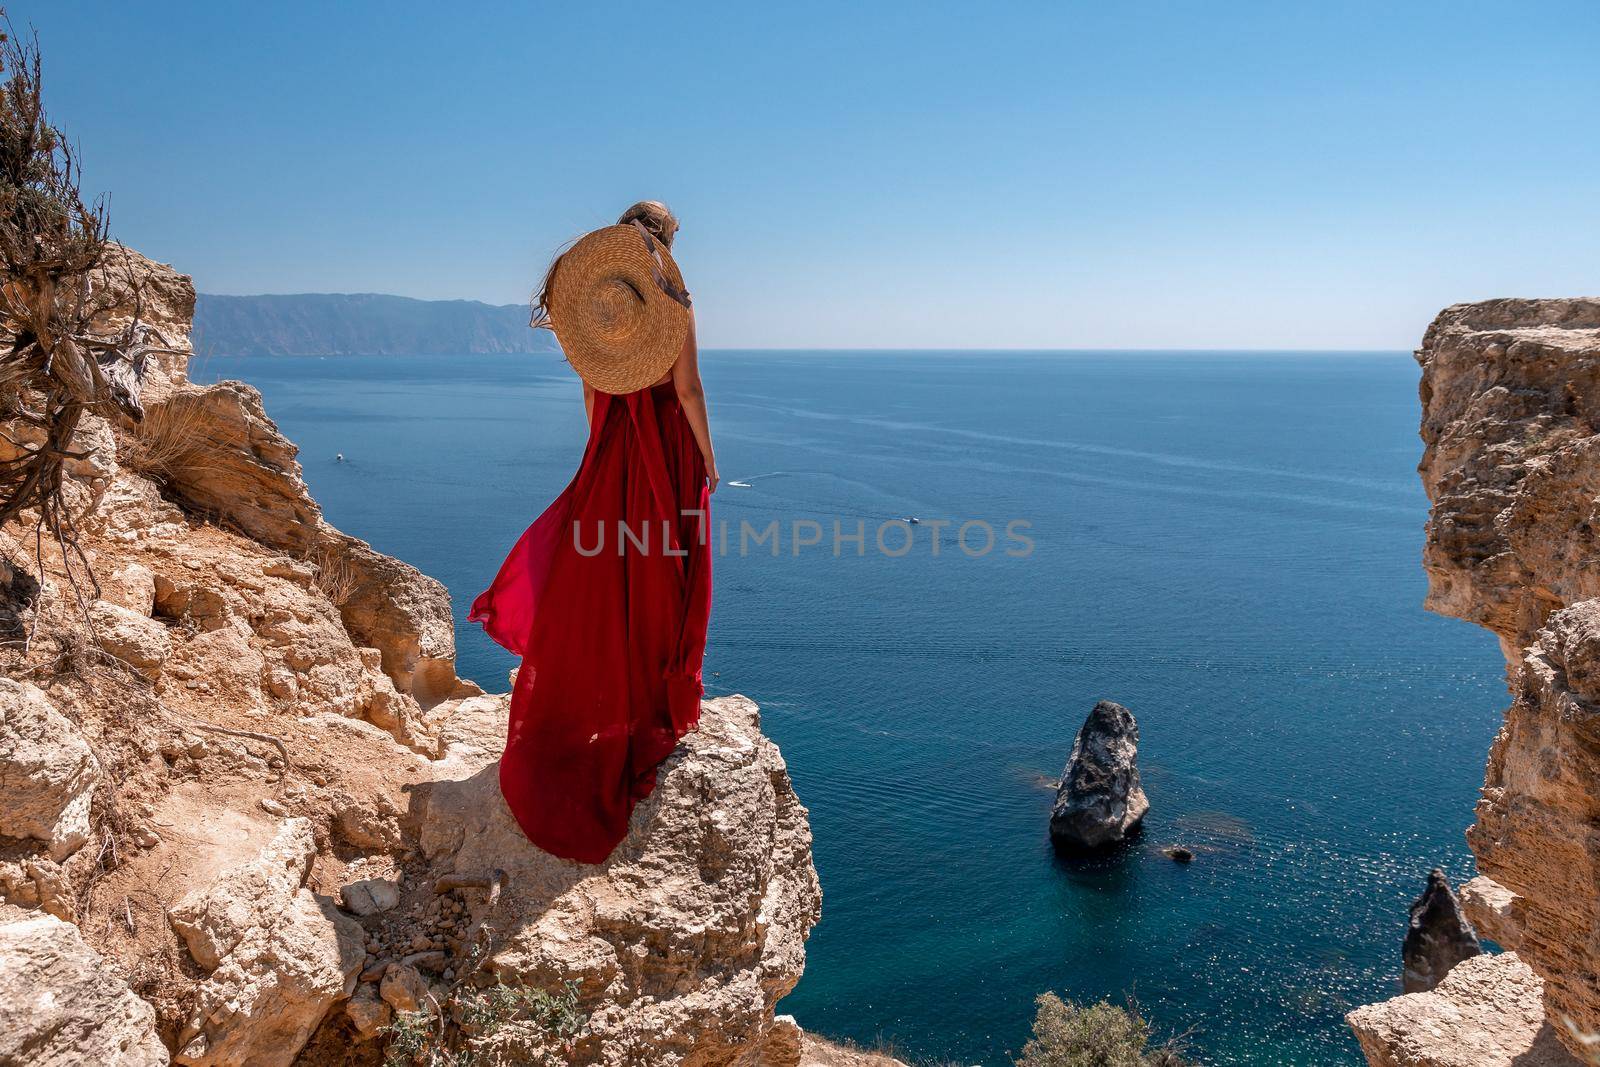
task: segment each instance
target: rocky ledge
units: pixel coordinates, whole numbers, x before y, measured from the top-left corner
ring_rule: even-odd
[[[294,453],[247,384],[192,385],[182,352],[152,361],[141,425],[85,417],[66,486],[98,584],[74,586],[47,537],[42,560],[26,524],[0,532],[0,1060],[3,1064],[377,1064],[392,1041],[430,1041],[445,1017],[479,1048],[514,1063],[776,1065],[800,1063],[805,1036],[773,1007],[798,981],[820,900],[806,814],[751,701],[735,696],[706,702],[700,726],[668,761],[624,844],[601,866],[570,864],[533,849],[518,832],[495,787],[507,702],[455,676],[450,600],[439,583],[328,525],[306,490]],[[146,313],[174,339],[187,338],[194,297],[188,278],[140,258]],[[27,439],[27,428],[7,424],[0,450]]]
[[[1551,1023],[1546,1019],[1541,998],[1542,983],[1514,953],[1475,956],[1454,966],[1441,984],[1431,991],[1410,994],[1354,1010],[1348,1018],[1371,1067],[1577,1067],[1578,1063],[1561,1044]]]
[[[1362,1009],[1350,1017],[1373,1064],[1524,1063],[1547,1034],[1583,1057],[1600,1025],[1600,710],[1600,299],[1493,301],[1447,308],[1430,327],[1420,351],[1423,455],[1419,470],[1432,503],[1424,553],[1430,609],[1482,625],[1500,636],[1513,701],[1490,752],[1484,787],[1468,837],[1482,876],[1463,887],[1462,902],[1477,929],[1516,953],[1525,971],[1498,957],[1466,960],[1431,994],[1402,997],[1383,1006],[1384,1028],[1364,1027],[1374,1009]],[[1486,1042],[1498,1051],[1465,1061],[1445,1053],[1466,1039],[1448,1019],[1505,1030]],[[1532,1026],[1518,1011],[1469,1008],[1531,1000],[1535,986],[1544,1021]],[[1434,1010],[1448,988],[1454,1007],[1447,1013]],[[1452,982],[1462,970],[1475,978]]]

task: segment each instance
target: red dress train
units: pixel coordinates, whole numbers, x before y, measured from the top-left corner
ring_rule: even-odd
[[[602,862],[626,835],[633,806],[655,787],[657,767],[698,720],[703,658],[711,599],[709,496],[702,457],[670,383],[626,395],[595,394],[590,435],[580,469],[564,491],[518,540],[490,587],[476,599],[469,615],[499,644],[523,658],[512,695],[508,738],[500,769],[500,789],[523,831],[535,845],[558,856],[590,863]]]

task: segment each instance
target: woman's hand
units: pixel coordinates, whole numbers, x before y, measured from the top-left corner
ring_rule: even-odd
[[[715,459],[711,458],[706,465],[706,472],[709,489],[708,490],[709,494],[715,492],[719,482],[719,476],[716,465]]]

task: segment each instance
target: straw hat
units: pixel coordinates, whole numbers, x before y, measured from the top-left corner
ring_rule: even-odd
[[[560,258],[548,295],[548,316],[564,353],[579,376],[594,389],[611,394],[626,394],[650,387],[670,369],[681,351],[689,328],[689,298],[680,273],[669,253],[641,224],[612,225],[587,234]]]

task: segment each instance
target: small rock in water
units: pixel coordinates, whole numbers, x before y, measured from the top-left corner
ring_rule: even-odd
[[[1430,872],[1426,889],[1411,905],[1407,932],[1403,944],[1403,991],[1407,993],[1431,991],[1443,980],[1450,969],[1463,960],[1481,954],[1482,950],[1476,931],[1460,910],[1459,902],[1442,871],[1437,868]]]
[[[1161,850],[1163,854],[1174,861],[1183,864],[1191,863],[1195,857],[1192,850],[1182,846],[1169,846]]]
[[[1117,844],[1136,831],[1150,806],[1143,791],[1136,762],[1139,733],[1134,717],[1128,709],[1111,701],[1100,701],[1092,710],[1078,734],[1063,775],[1050,818],[1050,835],[1057,848],[1067,850],[1097,849]]]

